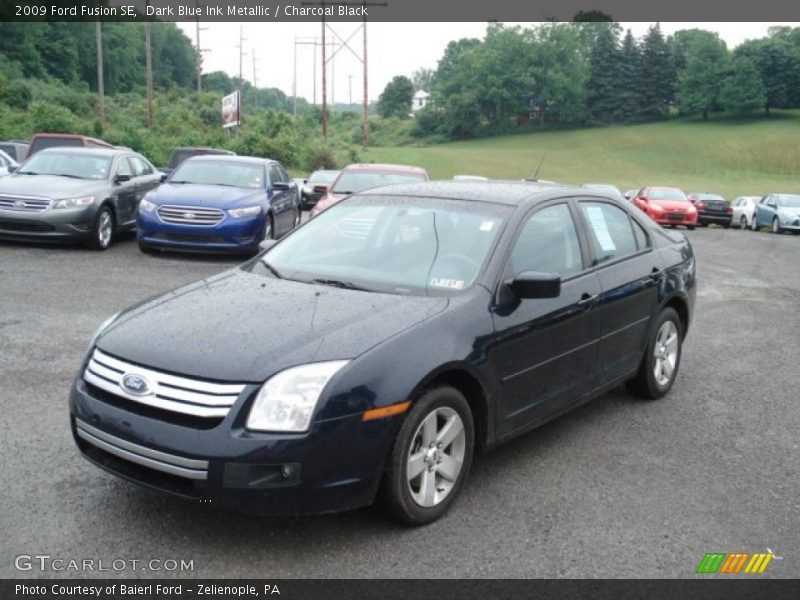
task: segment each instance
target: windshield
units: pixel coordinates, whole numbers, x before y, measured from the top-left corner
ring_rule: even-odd
[[[686,197],[683,192],[677,189],[652,189],[651,187],[647,194],[650,200],[659,200],[682,201],[687,201]]]
[[[18,173],[25,174],[48,175],[57,175],[76,178],[95,180],[107,179],[112,158],[86,154],[79,152],[42,152],[33,156],[23,164]]]
[[[342,172],[340,176],[334,185],[332,192],[338,194],[352,194],[376,187],[385,185],[416,182],[425,180],[424,175],[415,173],[406,173],[383,171],[350,170]]]
[[[725,199],[721,195],[715,194],[708,194],[701,193],[693,195],[697,200],[704,201],[708,201],[712,200],[717,201],[722,201]]]
[[[362,288],[371,291],[407,295],[440,295],[458,293],[473,285],[512,207],[502,205],[438,199],[367,196],[357,196],[326,210],[268,251],[258,264],[266,274],[265,262],[282,277],[307,282],[318,280],[323,284]]]
[[[777,200],[778,206],[790,208],[800,208],[800,195],[778,195]]]
[[[317,171],[312,173],[308,180],[308,183],[328,183],[333,181],[339,173],[339,171]]]
[[[168,183],[182,183],[229,186],[254,189],[263,187],[264,170],[263,165],[237,162],[229,160],[195,160],[189,159],[184,162],[174,171]]]

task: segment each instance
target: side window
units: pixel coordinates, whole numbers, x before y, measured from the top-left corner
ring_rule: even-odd
[[[135,175],[137,176],[148,175],[153,173],[152,167],[144,160],[140,157],[136,156],[132,156],[128,158],[131,161]]]
[[[133,176],[133,172],[130,165],[129,161],[127,157],[123,157],[118,160],[116,169],[115,176],[124,175]]]
[[[275,164],[271,164],[269,170],[270,180],[270,184],[274,184],[274,183],[283,181],[280,170]]]
[[[282,179],[282,181],[286,182],[290,182],[292,180],[291,179],[286,172],[282,167],[283,166],[278,166],[278,170],[280,171]]]
[[[617,258],[637,253],[637,243],[629,216],[624,210],[610,204],[594,202],[581,202],[580,206],[587,225],[587,233],[593,245],[595,258],[594,265],[599,265]]]
[[[636,241],[637,249],[640,251],[650,247],[649,238],[646,232],[642,226],[634,219],[629,217],[634,232],[634,236]]]
[[[535,212],[524,225],[510,255],[510,265],[515,275],[525,271],[533,271],[557,273],[564,277],[580,272],[583,268],[577,232],[567,204],[557,204]]]
[[[4,157],[0,156],[0,167],[7,167],[9,164]]]

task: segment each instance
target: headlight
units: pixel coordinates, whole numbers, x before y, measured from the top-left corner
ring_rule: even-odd
[[[778,213],[781,219],[787,221],[792,221],[799,216],[793,212],[788,211],[783,209],[779,209]]]
[[[139,206],[139,210],[146,212],[151,212],[157,208],[156,204],[147,200],[146,196],[140,201]]]
[[[93,204],[95,200],[95,196],[86,196],[84,197],[72,198],[59,200],[55,203],[54,208],[59,209],[80,207],[87,206]]]
[[[654,213],[659,213],[664,212],[664,208],[657,204],[652,203],[649,205]]]
[[[311,186],[305,185],[307,186],[303,186],[302,190],[304,194],[309,195],[310,195],[313,193],[313,189]]]
[[[96,340],[99,336],[109,326],[113,323],[120,313],[118,312],[104,321],[97,329],[92,336],[89,345],[90,350],[94,345]]]
[[[308,364],[290,368],[275,375],[262,386],[250,410],[246,425],[248,430],[280,432],[302,432],[308,430],[315,409],[320,396],[327,383],[349,361],[342,360]]]
[[[254,216],[260,214],[261,210],[261,206],[251,206],[249,207],[227,210],[231,217],[237,218],[249,216]]]
[[[688,213],[695,213],[697,212],[697,208],[692,204],[690,204],[687,210]]]

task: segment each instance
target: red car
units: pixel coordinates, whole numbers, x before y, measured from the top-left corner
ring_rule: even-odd
[[[652,186],[642,188],[634,200],[634,204],[659,224],[663,226],[672,226],[683,225],[692,231],[696,228],[698,220],[697,208],[689,201],[683,191],[677,188]]]
[[[349,195],[380,186],[404,183],[410,183],[430,180],[427,171],[421,167],[387,164],[351,164],[344,168],[331,185],[314,185],[314,193],[325,193],[310,213],[312,217],[318,214]]]

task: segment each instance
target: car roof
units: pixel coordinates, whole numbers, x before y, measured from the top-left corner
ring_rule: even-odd
[[[568,185],[541,184],[530,182],[492,180],[488,181],[464,181],[442,180],[388,185],[363,191],[359,195],[379,194],[386,196],[396,196],[466,200],[514,206],[524,202],[545,200],[570,191],[584,193],[591,191]]]
[[[656,186],[650,185],[652,186],[644,186],[643,190],[644,189],[653,189],[670,190],[674,190],[683,191],[679,188],[674,186]]]
[[[94,148],[67,146],[56,146],[41,150],[35,154],[43,153],[47,154],[54,153],[61,153],[78,154],[112,158],[116,156],[134,154],[138,155],[140,154],[128,148]]]
[[[427,173],[426,169],[421,167],[405,165],[378,163],[354,163],[346,166],[343,171],[359,170],[368,171],[384,171],[407,172],[423,174]]]
[[[194,162],[203,161],[221,161],[263,165],[271,163],[277,163],[278,161],[268,158],[254,157],[237,155],[217,154],[205,154],[187,158],[185,162],[190,161]]]

